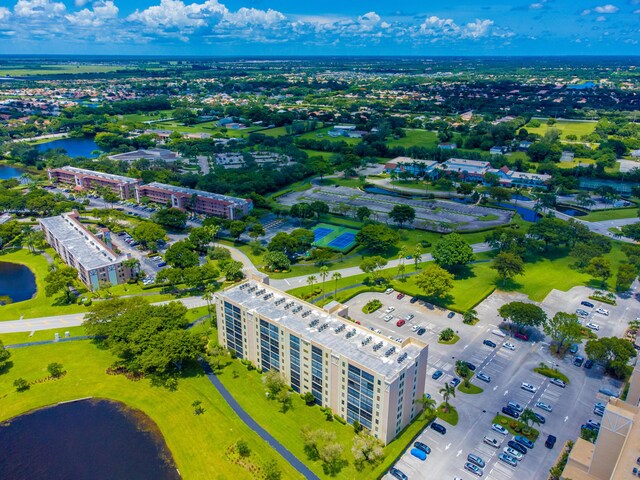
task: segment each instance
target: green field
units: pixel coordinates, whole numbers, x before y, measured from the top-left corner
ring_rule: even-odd
[[[580,165],[581,164],[596,164],[595,160],[587,158],[574,158],[574,160],[570,162],[558,162],[556,165],[557,168],[563,169],[567,169],[574,168]]]
[[[328,132],[334,127],[325,127],[317,129],[314,131],[305,133],[298,136],[297,138],[302,138],[321,141],[328,140],[334,142],[338,142],[343,141],[350,145],[355,145],[361,142],[361,139],[357,138],[350,138],[342,136],[336,137],[332,137],[328,135]]]
[[[592,212],[587,215],[579,218],[580,220],[592,222],[597,222],[601,221],[622,219],[633,218],[638,218],[638,208],[625,208],[621,209],[617,209],[596,211]]]
[[[285,127],[281,126],[282,127],[276,127],[268,129],[266,129],[260,132],[261,133],[268,136],[273,137],[277,137],[284,136],[288,135],[288,134]]]
[[[332,159],[330,158],[336,154],[332,152],[326,152],[314,150],[304,149],[301,150],[305,152],[306,152],[309,157],[309,158],[316,157],[322,157],[322,158],[327,160]]]
[[[542,126],[538,127],[531,127],[527,124],[524,128],[530,133],[542,135],[550,128],[554,128],[560,131],[561,135],[561,139],[566,140],[566,136],[572,134],[577,136],[578,140],[584,135],[588,135],[594,132],[597,122],[579,121],[565,121],[561,120],[550,126],[546,124],[546,120],[540,120]]]
[[[42,64],[40,65],[22,65],[0,66],[0,76],[10,75],[15,77],[28,76],[71,74],[104,73],[108,73],[117,71],[130,69],[132,67],[118,66],[81,64],[83,65],[67,64]]]
[[[396,146],[401,146],[406,148],[414,146],[432,148],[436,147],[439,142],[436,132],[419,129],[404,129],[406,136],[398,139],[393,139],[388,141],[388,145],[391,147]]]
[[[173,455],[176,465],[184,479],[248,480],[256,477],[244,468],[229,461],[225,453],[227,447],[241,439],[248,443],[252,452],[250,459],[260,466],[271,459],[277,461],[282,472],[282,478],[302,478],[293,468],[270,448],[236,416],[200,370],[194,368],[187,372],[185,378],[181,378],[175,391],[152,385],[149,379],[133,382],[120,375],[107,375],[106,370],[115,360],[108,351],[97,347],[89,341],[72,342],[30,347],[11,350],[11,367],[0,376],[0,422],[40,407],[89,396],[120,401],[147,414],[157,425]],[[60,379],[32,385],[27,392],[17,393],[12,383],[15,379],[21,377],[31,382],[47,376],[46,367],[51,362],[60,362],[68,373]],[[205,411],[202,415],[194,416],[192,402],[200,400]]]

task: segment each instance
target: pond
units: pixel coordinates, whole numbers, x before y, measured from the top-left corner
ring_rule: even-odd
[[[558,205],[557,207],[556,205],[556,210],[567,215],[575,217],[580,217],[588,215],[588,213],[584,211],[574,208],[567,206]]]
[[[368,193],[380,194],[392,196],[397,197],[407,198],[411,198],[413,196],[406,194],[405,194],[395,191],[385,189],[378,187],[374,187],[366,186],[368,187],[364,187],[364,191]]]
[[[23,173],[20,169],[13,167],[5,165],[0,165],[0,180],[4,180],[21,177]]]
[[[516,210],[519,215],[520,215],[522,219],[528,222],[536,222],[538,218],[542,216],[534,211],[534,210],[518,206],[516,207],[515,205],[506,203],[498,203],[497,205],[501,207],[513,210]]]
[[[0,305],[8,303],[6,297],[9,297],[11,303],[19,302],[31,299],[35,294],[37,289],[34,274],[29,268],[21,264],[5,262],[0,261]]]
[[[118,403],[101,400],[83,400],[42,409],[17,417],[0,427],[0,470],[3,478],[15,480],[103,480],[124,479],[147,480],[176,480],[180,478],[173,464],[171,455],[154,423],[141,412],[129,409]]]
[[[98,146],[93,139],[87,138],[65,138],[37,145],[36,147],[39,151],[43,152],[49,149],[55,149],[60,148],[65,150],[68,156],[73,158],[81,156],[89,158],[96,157],[92,152],[96,150],[100,150]]]

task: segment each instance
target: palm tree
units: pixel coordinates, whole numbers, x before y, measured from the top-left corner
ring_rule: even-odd
[[[214,297],[214,289],[213,285],[207,285],[205,288],[205,293],[203,294],[203,298],[207,304],[209,318],[210,318],[213,323],[213,320],[211,310],[211,304]]]
[[[445,405],[446,412],[447,410],[448,412],[450,406],[448,402],[450,398],[455,398],[455,387],[448,383],[445,383],[443,387],[439,390],[439,393],[442,394]]]
[[[469,378],[471,375],[471,371],[465,362],[461,360],[458,360],[455,365],[455,370],[458,375],[464,380],[465,387],[469,388]]]
[[[413,256],[414,256],[414,260],[415,268],[416,272],[418,269],[418,264],[420,263],[422,254],[422,248],[420,245],[416,245]]]
[[[23,232],[25,236],[25,243],[27,246],[30,252],[34,253],[35,252],[34,245],[35,242],[33,236],[34,230],[32,226],[28,225],[24,225],[22,229]]]
[[[131,258],[123,261],[122,264],[124,267],[129,268],[132,272],[133,276],[135,276],[139,273],[138,269],[140,265],[140,261],[139,260],[135,258]]]
[[[329,267],[325,265],[320,268],[320,276],[322,279],[322,291],[324,297],[325,291],[325,281],[329,274]]]
[[[637,332],[640,328],[640,320],[631,320],[633,321],[629,321],[629,330],[634,333],[638,333]]]
[[[477,316],[477,311],[473,309],[470,309],[463,313],[463,322],[466,323],[470,324],[474,322],[478,317]]]
[[[317,281],[317,277],[315,275],[311,275],[307,277],[307,282],[309,286],[313,286]]]
[[[529,427],[531,423],[532,424],[540,425],[540,421],[533,411],[533,410],[527,408],[521,413],[520,417],[520,421],[526,424],[528,428]]]
[[[337,272],[335,272],[332,274],[332,278],[335,282],[334,291],[334,299],[335,299],[337,294],[337,290],[338,282],[342,277],[341,273]]]
[[[406,267],[404,263],[400,263],[397,268],[397,271],[400,276],[401,280],[404,278],[405,270],[406,272]]]
[[[425,393],[421,397],[415,400],[415,403],[421,405],[422,409],[425,414],[429,414],[433,413],[436,405],[436,401]]]

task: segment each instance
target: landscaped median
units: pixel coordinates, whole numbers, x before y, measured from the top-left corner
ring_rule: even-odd
[[[545,366],[542,366],[534,368],[534,372],[538,373],[544,376],[549,378],[553,378],[561,380],[566,384],[571,383],[567,376],[557,370]]]
[[[436,414],[437,417],[453,426],[457,425],[459,420],[458,413],[455,407],[451,405],[446,406],[443,402],[437,409]]]
[[[466,388],[465,383],[464,381],[458,386],[458,390],[463,393],[468,394],[479,394],[483,392],[484,390],[480,387],[476,385],[469,382],[469,386],[467,387]]]
[[[533,442],[535,442],[539,435],[539,431],[532,427],[529,427],[525,424],[517,420],[507,417],[503,415],[497,414],[493,419],[492,423],[498,424],[504,427],[512,434],[517,435],[521,435],[527,438]]]

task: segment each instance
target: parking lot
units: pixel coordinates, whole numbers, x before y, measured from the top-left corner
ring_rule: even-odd
[[[600,421],[593,411],[594,403],[609,400],[597,391],[603,386],[620,392],[622,384],[604,375],[602,368],[597,365],[590,369],[573,365],[574,354],[561,359],[549,355],[547,340],[541,332],[529,341],[495,335],[501,320],[497,315],[498,306],[509,301],[524,300],[521,296],[501,293],[491,296],[478,307],[480,322],[474,326],[463,325],[460,314],[448,319],[449,311],[418,302],[412,304],[409,297],[397,299],[397,293],[367,293],[359,295],[348,302],[350,317],[392,338],[406,338],[410,334],[430,345],[426,390],[440,404],[442,400],[439,390],[456,376],[454,369],[456,360],[465,360],[476,366],[475,374],[483,373],[491,377],[488,383],[474,377],[471,382],[485,390],[479,395],[469,395],[456,390],[456,397],[449,400],[459,413],[459,422],[455,427],[438,420],[448,430],[444,436],[428,427],[415,439],[428,445],[432,451],[424,462],[410,454],[411,445],[394,465],[411,479],[458,478],[465,480],[478,477],[464,468],[468,454],[475,454],[485,462],[482,478],[501,480],[522,480],[546,478],[564,443],[579,436],[580,426],[589,420]],[[561,310],[573,312],[579,307],[589,312],[583,323],[591,322],[599,324],[598,336],[622,335],[629,321],[640,315],[638,301],[635,296],[619,299],[617,306],[603,305],[593,300],[594,308],[579,305],[587,299],[591,291],[585,287],[577,287],[568,292],[552,291],[541,305],[550,316]],[[544,417],[544,424],[533,426],[541,432],[535,446],[513,467],[497,458],[514,435],[502,435],[491,429],[493,419],[508,402],[516,402],[523,409],[529,408]],[[541,364],[556,368],[569,377],[570,384],[563,388],[550,383],[550,379],[532,371]],[[459,332],[460,340],[454,345],[437,344],[438,334],[448,326]],[[372,314],[363,314],[362,307],[374,297],[382,302],[383,307]],[[549,434],[558,438],[553,449],[546,448],[544,444]],[[500,445],[495,448],[483,442],[485,435],[497,439]],[[410,314],[415,316],[399,328],[395,323]],[[411,328],[420,325],[426,329],[424,335],[419,335]],[[551,405],[551,413],[536,406],[539,402]],[[531,384],[536,392],[521,389],[522,382]],[[611,313],[607,316],[595,312],[596,308],[605,308]],[[486,338],[496,344],[495,349],[482,343]],[[442,371],[442,376],[436,380],[431,377],[436,370]],[[579,346],[577,354],[584,356],[584,343]],[[505,343],[513,343],[515,350],[506,349]],[[389,306],[394,308],[390,314],[384,312]],[[393,315],[389,322],[384,319],[385,315]]]

